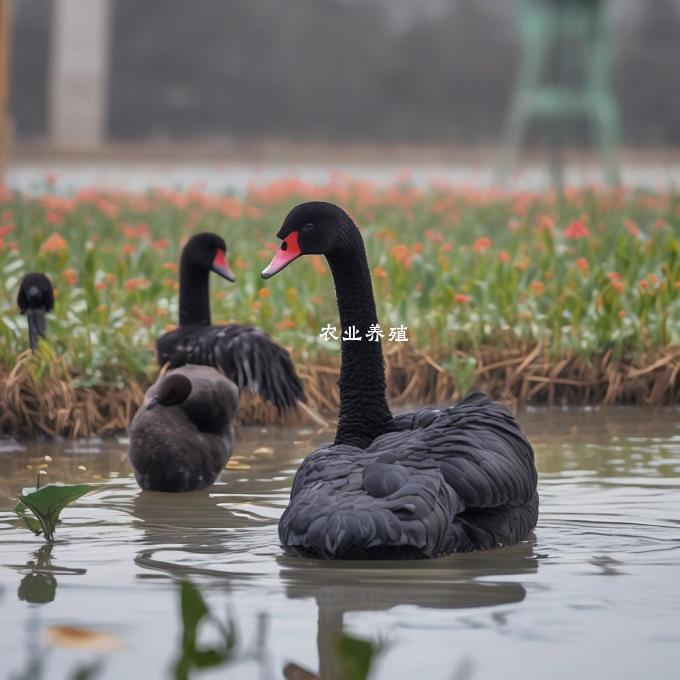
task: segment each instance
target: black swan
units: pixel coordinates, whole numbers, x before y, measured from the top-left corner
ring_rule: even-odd
[[[202,489],[214,483],[230,457],[234,443],[233,421],[238,407],[238,390],[233,383],[212,367],[186,365],[163,376],[147,391],[144,403],[132,420],[129,430],[130,439],[129,456],[138,484],[145,490],[176,492]]]
[[[189,363],[213,366],[222,370],[227,377],[235,382],[239,389],[247,388],[275,405],[279,411],[292,407],[305,400],[304,392],[287,351],[271,339],[264,331],[250,326],[234,324],[223,326],[211,326],[209,291],[209,273],[213,271],[229,281],[236,281],[225,258],[227,249],[223,238],[211,233],[199,233],[189,239],[182,251],[180,267],[179,314],[179,328],[158,338],[156,349],[159,366],[169,362],[171,369]]]
[[[46,320],[45,315],[54,309],[54,295],[52,283],[46,275],[34,272],[26,274],[21,281],[17,300],[17,304],[21,313],[27,315],[30,349],[35,353],[39,337],[46,337]]]
[[[383,356],[380,343],[364,340],[343,342],[340,378],[340,411],[335,441],[306,456],[295,476],[289,504],[279,523],[279,538],[286,552],[324,558],[425,558],[516,543],[526,538],[536,524],[538,512],[537,478],[532,448],[510,411],[476,391],[448,409],[429,408],[393,417],[386,402]],[[290,212],[277,235],[284,242],[261,276],[270,278],[302,254],[325,254],[333,274],[342,329],[355,325],[362,334],[378,322],[364,244],[357,226],[340,207],[327,203],[313,202],[299,205]]]

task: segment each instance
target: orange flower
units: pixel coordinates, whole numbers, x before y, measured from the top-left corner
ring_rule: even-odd
[[[166,249],[169,245],[169,241],[166,239],[158,239],[160,240],[153,241],[151,244],[152,248],[159,251],[162,250]]]
[[[443,234],[437,230],[427,229],[424,233],[424,237],[429,240],[434,241],[443,241]]]
[[[606,276],[609,280],[613,281],[620,280],[621,276],[617,271],[607,272]]]
[[[582,274],[585,276],[589,273],[589,261],[585,258],[578,258],[576,261],[576,265]]]
[[[453,245],[450,243],[443,243],[440,249],[440,252],[445,253],[451,252],[453,249]]]
[[[502,250],[498,255],[498,261],[502,263],[508,262],[510,260],[510,256],[508,252],[504,250]]]
[[[402,264],[409,269],[411,263],[411,259],[409,249],[406,245],[402,244],[398,244],[392,248],[391,253],[394,258],[398,263]]]
[[[0,226],[0,239],[3,239],[6,235],[14,230],[14,225],[10,224],[5,224],[7,225]]]
[[[492,243],[491,239],[484,237],[480,237],[474,242],[473,247],[474,252],[483,252],[487,250],[491,247]]]
[[[290,319],[283,319],[275,325],[278,330],[290,330],[295,328],[296,326],[295,322]]]
[[[419,242],[414,242],[412,245],[412,251],[414,254],[418,254],[423,252],[423,244]]]
[[[258,291],[258,295],[261,299],[265,299],[267,298],[271,295],[271,291],[267,288],[262,288]]]
[[[634,222],[630,220],[625,220],[624,226],[631,236],[635,237],[639,237],[640,234],[640,230]]]
[[[73,286],[77,284],[78,278],[76,270],[73,268],[68,268],[63,271],[63,275],[65,280],[68,285]]]
[[[620,293],[623,293],[625,289],[625,286],[623,282],[617,279],[611,281],[611,285],[614,290]]]
[[[554,228],[555,222],[554,218],[545,214],[544,216],[541,216],[538,222],[538,231],[545,231],[552,232]]]
[[[569,239],[580,239],[589,236],[590,232],[589,230],[581,220],[576,220],[563,231],[564,236]]]
[[[454,298],[455,302],[462,305],[470,303],[471,297],[467,295],[462,293],[457,293]]]
[[[525,271],[529,266],[530,262],[528,258],[527,257],[523,257],[523,258],[515,263],[514,267],[520,271]]]
[[[166,270],[175,272],[178,271],[178,265],[174,262],[164,262],[161,266],[163,267],[162,268]]]
[[[178,284],[174,279],[170,278],[164,278],[162,281],[163,286],[174,290],[178,289],[179,285]]]
[[[624,318],[625,316],[625,312],[624,310],[620,310],[618,313],[618,315],[620,318]]]
[[[144,288],[148,288],[151,284],[151,280],[144,278],[141,277],[137,278],[131,278],[127,280],[124,284],[124,288],[128,291],[132,291]]]
[[[123,244],[122,249],[123,253],[130,255],[134,254],[136,251],[136,249],[134,245],[125,243],[127,244]]]
[[[545,288],[544,284],[542,281],[536,280],[531,283],[530,286],[535,295],[540,295],[544,292],[544,288]]]
[[[106,289],[106,285],[104,283],[100,282],[100,283],[95,284],[95,288],[100,291],[104,290]]]
[[[40,253],[61,252],[66,252],[68,247],[66,240],[58,233],[52,233],[43,243],[40,248]]]
[[[374,275],[379,278],[387,278],[387,273],[383,268],[379,267],[375,267],[373,271]]]

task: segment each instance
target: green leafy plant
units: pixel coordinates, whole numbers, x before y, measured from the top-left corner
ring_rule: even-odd
[[[382,649],[382,645],[371,643],[373,642],[353,637],[343,633],[336,641],[339,664],[342,671],[342,677],[357,680],[366,680],[369,675],[373,662]]]
[[[174,677],[178,680],[187,680],[192,670],[213,668],[229,661],[234,653],[237,642],[234,623],[229,618],[225,625],[212,613],[198,589],[189,582],[185,581],[180,584],[180,606],[183,628],[182,633],[181,654],[174,667]],[[218,634],[219,641],[216,645],[208,647],[201,647],[198,642],[199,626],[206,621],[212,623]]]
[[[92,486],[85,484],[72,485],[58,484],[48,484],[39,488],[37,484],[35,489],[25,489],[19,496],[19,501],[14,509],[16,514],[22,519],[30,530],[37,535],[43,534],[46,541],[50,542],[54,540],[54,535],[61,511],[70,504],[92,490]]]

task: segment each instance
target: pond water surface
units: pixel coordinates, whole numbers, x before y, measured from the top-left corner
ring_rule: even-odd
[[[680,665],[680,411],[635,409],[599,410],[530,410],[519,416],[536,449],[540,478],[541,514],[534,538],[515,547],[424,562],[324,563],[283,557],[277,542],[276,522],[287,502],[291,478],[302,457],[332,433],[270,428],[242,429],[237,451],[219,483],[206,492],[177,495],[140,492],[130,472],[125,439],[91,442],[19,442],[0,438],[0,674],[10,678],[173,678],[186,645],[180,613],[180,583],[186,578],[198,588],[217,621],[199,628],[199,647],[217,647],[223,628],[235,633],[229,654],[196,656],[212,668],[190,675],[203,678],[357,678],[372,651],[370,678],[454,679],[672,678]],[[34,483],[37,467],[47,464],[47,481],[92,482],[96,489],[65,511],[52,549],[22,527],[11,511],[18,491]],[[90,638],[68,633],[67,625],[102,633]]]

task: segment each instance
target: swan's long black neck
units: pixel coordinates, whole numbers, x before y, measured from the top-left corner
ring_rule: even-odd
[[[209,291],[209,270],[198,267],[183,253],[181,260],[180,267],[179,314],[179,326],[192,325],[211,325]]]
[[[342,341],[342,359],[339,383],[340,397],[340,411],[335,440],[336,444],[345,443],[365,448],[379,435],[392,430],[393,426],[392,415],[387,404],[383,354],[380,342],[367,341],[366,334],[370,326],[378,323],[369,269],[362,237],[353,222],[344,213],[341,218],[342,228],[337,245],[326,255],[333,275],[340,318],[343,333],[355,326],[362,337],[360,341]]]

